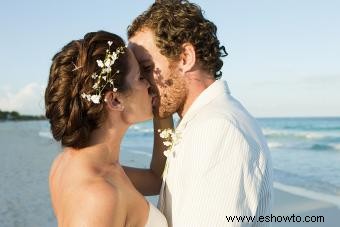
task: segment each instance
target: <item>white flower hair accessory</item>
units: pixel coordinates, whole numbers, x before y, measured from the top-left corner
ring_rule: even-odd
[[[124,53],[124,48],[123,46],[119,47],[113,52],[110,51],[110,46],[111,46],[113,42],[112,41],[108,41],[109,48],[106,50],[106,54],[104,60],[97,60],[96,62],[97,64],[101,69],[99,73],[96,72],[91,75],[92,79],[96,80],[95,84],[91,87],[95,90],[95,94],[89,94],[83,93],[82,92],[81,97],[95,104],[99,104],[101,99],[102,92],[106,86],[106,85],[111,84],[113,88],[113,92],[117,92],[118,89],[115,87],[114,82],[114,77],[119,74],[119,70],[112,72],[112,66],[115,62],[118,59],[119,55]]]

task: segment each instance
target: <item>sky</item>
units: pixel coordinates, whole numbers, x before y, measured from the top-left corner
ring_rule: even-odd
[[[227,81],[234,97],[240,100],[247,109],[256,117],[301,117],[324,116],[340,116],[340,0],[289,0],[281,1],[259,0],[192,0],[203,8],[206,17],[217,25],[219,39],[229,54],[224,60],[222,79]],[[43,96],[53,55],[71,40],[82,38],[87,32],[105,30],[118,34],[126,40],[127,27],[135,17],[145,10],[154,1],[150,0],[126,0],[122,1],[106,0],[89,1],[85,0],[36,0],[24,1],[13,0],[2,2],[0,10],[0,26],[1,30],[0,43],[0,110],[14,110],[24,114],[44,114],[44,101]]]

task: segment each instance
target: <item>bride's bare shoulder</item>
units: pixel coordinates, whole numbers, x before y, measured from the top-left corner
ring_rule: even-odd
[[[125,203],[118,190],[104,182],[97,181],[78,185],[72,192],[67,194],[67,203],[62,204],[63,207],[59,207],[61,211],[57,216],[58,222],[58,226],[101,226],[105,227],[118,226],[124,226],[127,216]]]
[[[99,223],[93,226],[106,226],[105,223],[109,226],[123,226],[127,215],[126,204],[123,197],[118,189],[113,186],[105,181],[97,180],[99,181],[92,182],[83,187],[82,187],[81,191],[77,197],[77,203],[81,209],[81,211],[76,219],[80,221],[88,220],[92,223]]]

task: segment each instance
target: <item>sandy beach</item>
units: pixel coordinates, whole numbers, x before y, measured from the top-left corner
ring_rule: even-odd
[[[301,222],[297,222],[300,220],[299,218],[295,218],[295,223],[292,218],[290,222],[284,222],[284,219],[279,218],[276,220],[282,220],[282,222],[272,222],[273,227],[287,226],[296,227],[332,227],[339,226],[340,216],[340,209],[335,205],[331,203],[325,202],[321,200],[310,199],[305,197],[292,194],[281,190],[275,189],[274,192],[274,198],[273,215],[277,217],[280,216],[291,216],[293,215],[302,217],[301,218]],[[324,216],[324,222],[304,222],[305,217],[307,221],[311,220],[315,221],[317,216]]]
[[[56,221],[50,203],[48,187],[48,174],[50,165],[53,159],[57,154],[60,147],[50,139],[42,137],[35,125],[26,124],[24,129],[20,123],[14,124],[0,123],[0,145],[1,143],[0,155],[0,226],[8,227],[17,226],[33,227],[40,226],[56,226]],[[299,195],[295,195],[281,189],[276,188],[274,195],[275,197],[272,216],[301,216],[301,222],[292,222],[284,222],[282,218],[280,222],[273,222],[272,226],[276,227],[280,226],[305,227],[303,226],[314,227],[332,227],[339,226],[340,216],[340,209],[335,205],[337,201],[324,202],[325,198],[309,198]],[[133,155],[125,155],[123,161],[132,165],[139,166],[147,166],[146,162],[150,158],[146,155],[140,156],[136,153]],[[312,222],[303,222],[306,216],[323,216],[325,221],[320,223]]]

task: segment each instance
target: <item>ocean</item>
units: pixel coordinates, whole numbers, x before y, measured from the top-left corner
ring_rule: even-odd
[[[280,183],[300,187],[313,191],[338,196],[340,196],[340,118],[269,118],[265,119],[258,119],[268,143],[272,155],[274,170],[274,180]]]
[[[51,208],[48,189],[48,175],[50,164],[61,148],[52,138],[47,121],[29,121],[27,122],[0,122],[0,226],[57,226]],[[281,185],[292,186],[332,197],[339,200],[340,196],[340,118],[261,118],[257,120],[261,126],[266,137],[271,151],[274,169],[274,180]],[[120,159],[122,164],[137,167],[148,167],[152,151],[153,135],[152,122],[145,122],[131,127],[123,140]],[[149,199],[155,202],[156,197]]]

